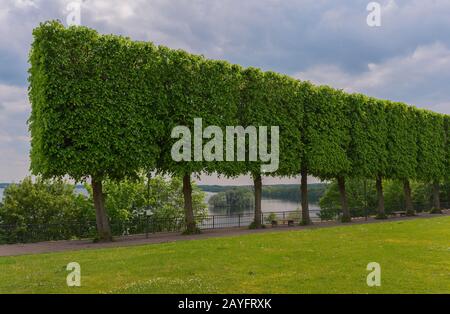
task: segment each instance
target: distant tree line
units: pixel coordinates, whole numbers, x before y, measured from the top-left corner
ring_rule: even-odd
[[[296,184],[282,184],[278,185],[264,185],[262,189],[262,198],[285,200],[295,202],[300,202],[301,198],[299,193],[300,189],[300,185]],[[318,183],[314,184],[308,184],[309,202],[312,203],[318,203],[321,197],[325,192],[327,188],[328,184],[326,183]],[[226,192],[235,189],[242,189],[253,192],[253,186],[231,186],[209,185],[200,185],[199,187],[202,191],[215,193]]]
[[[262,192],[263,197],[267,198],[284,200],[288,200],[294,202],[301,202],[301,194],[299,193],[300,189],[300,185],[293,184],[291,185],[271,185],[263,187]],[[315,204],[319,202],[320,199],[326,191],[328,184],[324,183],[318,183],[316,184],[308,184],[308,201]]]
[[[250,189],[246,187],[234,187],[225,190],[214,195],[210,197],[208,201],[209,205],[216,209],[229,209],[232,211],[236,211],[254,208],[254,195]]]

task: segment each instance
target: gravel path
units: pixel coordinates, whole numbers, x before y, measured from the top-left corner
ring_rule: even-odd
[[[57,252],[81,250],[131,246],[171,242],[203,239],[219,237],[238,236],[240,235],[273,232],[279,232],[322,228],[338,226],[346,226],[358,224],[364,224],[411,220],[416,219],[425,219],[435,217],[450,216],[450,210],[445,210],[443,215],[420,214],[414,217],[398,217],[387,220],[376,220],[370,217],[366,222],[364,218],[353,219],[353,224],[343,224],[336,222],[318,222],[311,226],[304,226],[286,227],[282,226],[274,228],[270,227],[264,229],[254,230],[250,230],[247,228],[235,228],[208,230],[204,230],[202,234],[185,236],[178,233],[164,233],[150,234],[148,238],[143,235],[138,235],[119,237],[115,238],[115,242],[105,243],[93,243],[92,240],[77,240],[57,241],[23,244],[0,245],[0,256],[11,256]]]

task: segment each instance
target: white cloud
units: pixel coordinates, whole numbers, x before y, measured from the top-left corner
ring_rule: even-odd
[[[28,99],[27,92],[27,88],[23,87],[10,85],[0,84],[0,113],[2,116],[11,113],[18,113],[29,112],[31,109]]]
[[[29,163],[28,153],[29,151],[29,136],[26,122],[28,118],[30,110],[30,106],[27,97],[27,88],[18,86],[0,84],[0,182],[11,181],[17,180],[23,177],[28,173]]]
[[[427,107],[443,113],[450,113],[449,96],[445,87],[450,78],[450,49],[441,43],[436,43],[419,47],[410,54],[404,56],[391,58],[379,63],[368,63],[366,71],[358,73],[350,73],[335,65],[317,65],[294,75],[299,79],[311,81],[318,84],[325,84],[351,92],[359,92],[381,98],[407,102],[420,107]]]
[[[27,153],[20,152],[15,148],[11,146],[4,145],[0,142],[0,182],[9,182],[21,180],[21,179],[29,174],[28,170],[29,166],[29,161]]]
[[[22,9],[30,7],[34,7],[37,8],[37,2],[34,0],[14,0],[14,5],[18,8]]]

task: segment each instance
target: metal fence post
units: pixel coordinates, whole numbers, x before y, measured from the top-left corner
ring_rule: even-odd
[[[240,227],[241,223],[241,214],[238,214],[238,227]]]
[[[212,218],[213,222],[213,230],[215,227],[215,215],[212,216],[213,220]]]

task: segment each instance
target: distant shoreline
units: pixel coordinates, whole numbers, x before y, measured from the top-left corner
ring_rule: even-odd
[[[300,184],[272,184],[272,185],[263,185],[263,199],[268,200],[276,200],[292,202],[298,204],[300,203],[299,193],[300,189]],[[241,189],[253,189],[253,185],[198,185],[198,188],[204,192],[214,194],[227,191],[228,190],[236,188]],[[311,195],[310,204],[318,204],[321,196],[325,191],[327,184],[325,183],[314,183],[308,185]],[[2,202],[4,191],[7,187],[17,183],[0,183],[0,202]],[[80,184],[75,185],[75,190],[84,194],[87,194],[85,187]],[[205,201],[208,202],[208,196]]]

